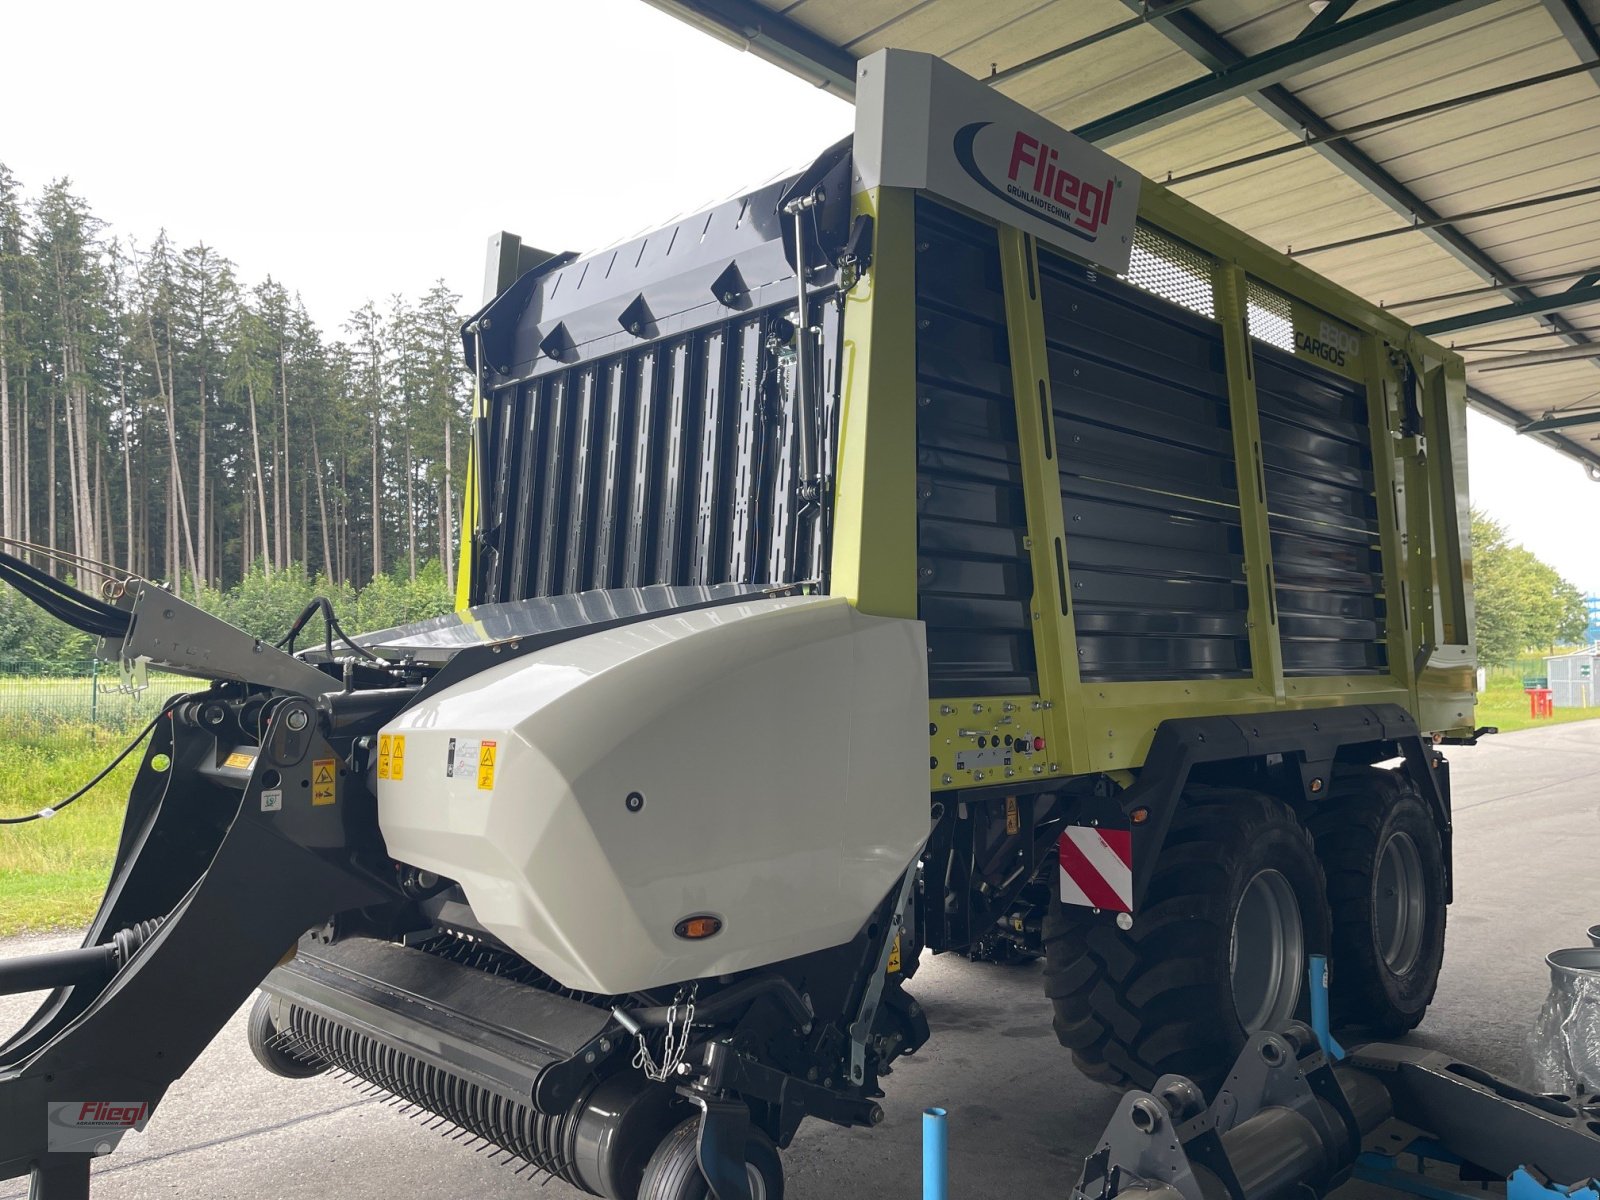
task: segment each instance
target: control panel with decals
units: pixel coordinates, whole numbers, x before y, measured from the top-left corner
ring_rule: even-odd
[[[942,785],[953,784],[957,772],[973,783],[1055,771],[1055,764],[1047,763],[1048,751],[1043,712],[1049,703],[1030,697],[1013,699],[934,702],[930,707],[931,768]]]

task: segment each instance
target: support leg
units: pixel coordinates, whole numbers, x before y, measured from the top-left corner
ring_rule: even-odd
[[[91,1156],[87,1154],[47,1155],[34,1164],[31,1171],[28,1200],[88,1200]]]

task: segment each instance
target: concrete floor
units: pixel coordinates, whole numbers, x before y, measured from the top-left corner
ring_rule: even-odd
[[[785,1157],[792,1200],[918,1196],[920,1110],[934,1103],[950,1109],[951,1194],[964,1199],[1065,1196],[1110,1114],[1117,1094],[1079,1078],[1054,1040],[1036,966],[1009,969],[945,958],[926,960],[911,989],[926,1006],[935,1037],[887,1080],[886,1123],[875,1131],[848,1131],[808,1122]],[[1507,1075],[1521,1073],[1524,1039],[1546,991],[1545,952],[1583,942],[1586,928],[1600,919],[1593,881],[1600,845],[1600,721],[1506,735],[1452,753],[1456,794],[1457,894],[1439,999],[1415,1039]],[[396,1198],[525,1195],[534,1185],[329,1079],[286,1082],[259,1069],[246,1048],[242,1010],[166,1099],[146,1132],[127,1136],[115,1154],[95,1164],[95,1194],[103,1200],[134,1197]],[[63,937],[0,941],[0,956],[76,944]],[[0,998],[0,1030],[12,1030],[30,1008],[26,997]],[[536,1193],[551,1200],[570,1200],[579,1194],[554,1182]],[[0,1200],[25,1196],[23,1180],[0,1181]]]

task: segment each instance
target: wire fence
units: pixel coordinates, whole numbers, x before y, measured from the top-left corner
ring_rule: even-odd
[[[164,701],[174,694],[205,686],[197,681],[174,675],[149,674],[147,688],[130,694],[122,690],[119,666],[96,659],[64,661],[0,657],[0,736],[7,731],[77,727],[114,732],[131,731],[152,720]]]

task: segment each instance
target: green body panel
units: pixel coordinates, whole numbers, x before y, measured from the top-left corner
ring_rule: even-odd
[[[1037,695],[942,697],[930,701],[930,784],[937,790],[1136,769],[1143,763],[1157,727],[1164,719],[1392,702],[1411,710],[1424,730],[1446,734],[1472,729],[1475,665],[1471,634],[1470,561],[1466,539],[1465,376],[1460,359],[1387,314],[1149,181],[1142,191],[1141,220],[1212,255],[1218,264],[1213,296],[1225,347],[1248,592],[1252,675],[1247,678],[1105,683],[1080,680],[1073,621],[1068,614],[1072,564],[1065,548],[1058,452],[1039,412],[1049,410],[1049,382],[1036,250],[1030,237],[1002,225],[999,233],[1034,592],[1030,603],[1039,683]],[[1387,621],[1388,670],[1384,674],[1284,677],[1246,296],[1250,277],[1290,297],[1296,325],[1321,320],[1362,340],[1339,373],[1366,384]],[[845,385],[833,564],[835,587],[867,611],[904,616],[916,613],[914,193],[886,189],[857,197],[856,208],[877,219],[875,261],[847,302]],[[956,758],[979,737],[1024,732],[1044,737],[1045,747],[1004,768],[961,770]],[[1426,438],[1405,429],[1405,371],[1413,371]]]

